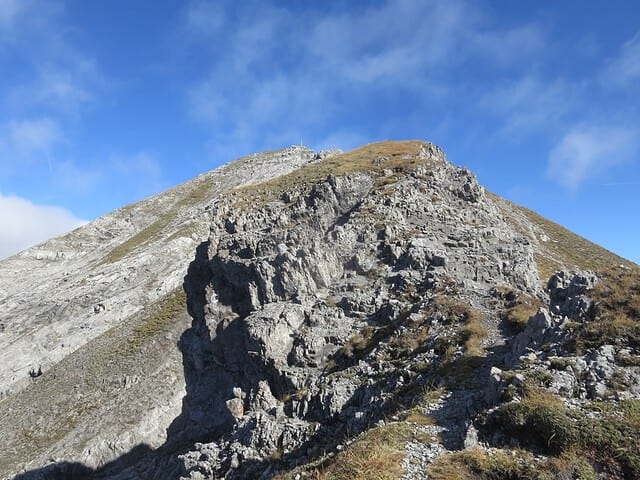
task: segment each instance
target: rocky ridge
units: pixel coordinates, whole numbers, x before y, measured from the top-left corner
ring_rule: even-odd
[[[183,284],[189,316],[180,307],[180,293],[162,297],[180,284],[179,270],[166,274],[177,257],[152,248],[146,240],[138,242],[139,252],[152,251],[156,275],[167,275],[158,284],[155,298],[139,297],[132,330],[120,329],[126,347],[150,324],[159,331],[137,340],[127,354],[138,367],[165,355],[160,368],[145,368],[107,392],[116,398],[106,418],[126,413],[138,429],[127,427],[86,436],[84,450],[65,435],[35,456],[22,478],[46,478],[73,473],[100,478],[356,478],[344,459],[370,441],[391,456],[381,466],[366,460],[389,478],[443,478],[446,465],[469,469],[470,459],[454,455],[501,455],[504,449],[524,445],[542,466],[557,452],[526,444],[509,412],[529,406],[533,393],[558,396],[567,407],[582,411],[589,402],[637,402],[638,368],[630,361],[623,365],[619,358],[636,359],[638,346],[585,343],[582,351],[574,346],[582,328],[597,318],[590,294],[600,279],[586,272],[556,273],[548,283],[540,280],[541,253],[558,232],[545,224],[533,223],[524,211],[484,191],[470,171],[452,166],[438,147],[424,142],[391,142],[367,146],[346,154],[317,155],[299,148],[246,159],[237,165],[239,171],[251,172],[264,158],[264,171],[286,159],[281,175],[211,188],[226,171],[201,178],[207,189],[197,206],[169,207],[171,228],[179,231],[196,218],[210,229],[208,239],[197,247],[194,239]],[[140,257],[133,249],[113,264],[96,255],[97,266],[116,272]],[[23,388],[23,397],[55,382],[52,368]],[[134,393],[157,400],[143,409],[157,412],[150,416],[125,404]],[[603,479],[635,469],[631,461],[599,469]],[[0,412],[15,413],[20,405],[15,392],[0,404]],[[114,345],[113,337],[97,331],[93,352]],[[96,406],[68,432],[78,429],[104,407]],[[625,389],[613,390],[610,379],[625,377]],[[167,245],[168,232],[162,223],[157,245]],[[105,314],[107,302],[94,304],[94,316]],[[91,393],[83,392],[78,401],[90,406]],[[115,291],[113,298],[128,306],[130,301]],[[140,307],[154,298],[162,301],[141,311]],[[75,354],[82,360],[89,355],[80,348]],[[122,360],[115,360],[114,372],[122,370]],[[229,164],[229,177],[236,178],[234,164]],[[148,285],[140,285],[138,296],[148,292]],[[148,446],[124,452],[142,441]],[[160,414],[156,410],[167,401],[170,406]],[[563,261],[556,248],[553,263]],[[609,263],[618,260],[599,252]],[[168,353],[179,335],[178,348]]]

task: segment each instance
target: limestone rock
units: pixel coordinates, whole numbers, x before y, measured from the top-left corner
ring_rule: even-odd
[[[533,381],[576,404],[608,397],[613,380],[629,382],[624,398],[640,398],[639,368],[619,366],[621,355],[633,359],[636,352],[615,344],[579,354],[567,350],[574,323],[590,321],[590,291],[599,279],[589,272],[560,271],[543,287],[535,257],[553,241],[518,209],[484,190],[470,171],[451,165],[437,146],[422,141],[369,146],[347,154],[335,151],[315,153],[303,146],[248,156],[157,196],[115,212],[61,238],[52,240],[0,263],[0,446],[0,476],[22,479],[80,477],[136,479],[271,478],[283,471],[345,451],[358,433],[411,420],[414,435],[405,448],[406,480],[425,477],[425,467],[444,453],[510,440],[487,435],[482,424],[501,403],[520,400]],[[509,338],[502,320],[509,299],[528,295],[544,305],[520,333]],[[33,283],[32,271],[44,279]]]

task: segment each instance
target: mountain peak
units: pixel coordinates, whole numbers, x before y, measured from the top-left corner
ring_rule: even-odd
[[[470,171],[450,165],[440,147],[424,141],[386,141],[348,151],[315,152],[301,145],[247,156],[148,199],[117,210],[73,232],[0,262],[0,425],[4,451],[0,474],[24,479],[76,474],[90,478],[301,478],[326,472],[338,472],[346,458],[339,451],[380,450],[390,454],[388,470],[421,479],[467,458],[450,456],[479,443],[504,450],[511,441],[547,456],[539,463],[549,469],[555,452],[572,453],[554,431],[542,442],[529,444],[509,415],[526,406],[532,413],[541,397],[564,415],[566,405],[587,409],[587,401],[609,402],[608,379],[622,375],[632,384],[639,378],[635,332],[614,345],[615,334],[593,334],[617,308],[635,316],[633,306],[608,302],[605,311],[597,308],[612,268],[622,268],[623,285],[634,285],[634,265],[548,221],[485,190]],[[618,395],[635,401],[640,395],[630,386]],[[615,459],[617,467],[634,471],[632,460]],[[346,479],[373,474],[347,470]],[[531,459],[517,457],[518,464],[533,468]],[[564,362],[576,369],[554,368]]]

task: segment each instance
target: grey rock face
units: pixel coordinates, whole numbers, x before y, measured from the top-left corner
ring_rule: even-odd
[[[207,475],[243,478],[265,472],[264,459],[277,450],[289,460],[308,458],[313,449],[332,449],[343,431],[357,433],[380,419],[395,390],[406,381],[389,365],[376,365],[383,358],[373,348],[361,363],[352,363],[359,333],[370,321],[376,324],[397,321],[402,312],[414,305],[404,297],[409,290],[428,298],[445,281],[458,285],[472,300],[480,304],[494,285],[517,285],[533,294],[540,291],[531,249],[525,240],[509,229],[470,172],[456,169],[439,156],[431,167],[416,168],[411,175],[399,179],[392,190],[382,195],[373,176],[362,172],[339,177],[332,176],[314,185],[308,195],[286,194],[281,201],[239,210],[225,197],[215,203],[208,252],[209,277],[201,322],[207,328],[206,338],[214,338],[229,329],[237,329],[236,342],[214,353],[216,365],[238,371],[237,382],[249,394],[237,423],[214,443],[201,445],[196,451],[181,457],[184,478],[197,478],[205,470]],[[261,404],[256,385],[273,401]],[[238,362],[236,352],[245,350],[248,358]],[[206,452],[206,469],[198,460]],[[460,426],[461,440],[468,427]],[[467,443],[474,438],[470,428]]]
[[[567,316],[577,320],[581,319],[584,320],[591,306],[591,299],[585,294],[597,283],[598,279],[594,274],[586,272],[579,272],[572,275],[566,271],[561,271],[556,273],[550,278],[547,286],[551,301],[551,308],[554,313]]]
[[[484,191],[470,171],[452,166],[438,147],[423,142],[411,153],[377,155],[366,159],[373,169],[337,164],[342,174],[311,175],[303,167],[323,160],[350,159],[332,151],[316,153],[300,147],[246,157],[161,195],[111,214],[76,232],[0,263],[0,356],[0,386],[5,396],[0,412],[0,445],[6,446],[0,465],[0,478],[26,470],[19,480],[70,476],[133,479],[270,478],[283,469],[343,450],[352,437],[375,426],[422,417],[432,419],[411,426],[428,441],[410,440],[406,447],[405,480],[424,478],[426,466],[445,452],[483,446],[482,416],[505,399],[505,393],[525,388],[532,371],[549,371],[541,377],[554,393],[581,401],[605,396],[611,380],[624,374],[638,384],[635,371],[615,365],[621,349],[613,344],[569,359],[565,348],[571,323],[587,321],[591,306],[589,291],[598,280],[589,273],[558,272],[543,290],[534,259],[535,239],[522,233],[527,225],[505,217],[500,200]],[[512,340],[504,333],[498,289],[533,296],[546,304]],[[48,278],[36,292],[23,293],[27,282],[15,278],[37,268]],[[470,340],[478,341],[476,356],[468,354]],[[632,399],[640,394],[635,386],[627,391]],[[426,402],[425,392],[441,392]]]
[[[175,344],[191,320],[185,313],[162,332],[149,339],[154,345],[148,346],[136,339],[149,328],[145,308],[182,288],[184,278],[197,246],[206,239],[210,217],[209,206],[211,199],[230,189],[276,177],[314,161],[314,152],[304,147],[292,147],[285,150],[246,157],[151,198],[116,211],[62,237],[53,239],[0,262],[0,401],[0,443],[4,452],[0,461],[0,479],[16,468],[35,468],[46,464],[53,458],[81,461],[92,467],[105,464],[142,442],[158,448],[167,438],[167,428],[180,413],[185,384],[181,355]],[[33,379],[28,372],[40,370],[43,375]],[[60,429],[52,434],[43,424]],[[137,376],[137,385],[125,379]]]

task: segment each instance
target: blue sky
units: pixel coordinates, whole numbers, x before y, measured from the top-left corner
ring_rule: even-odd
[[[633,1],[514,2],[510,0],[262,1],[102,0],[0,0],[0,258],[124,205],[160,191],[244,154],[302,143],[317,150],[334,147],[348,149],[373,141],[388,139],[427,139],[443,147],[452,163],[469,167],[489,190],[528,207],[627,258],[640,263],[640,109],[640,3]]]

